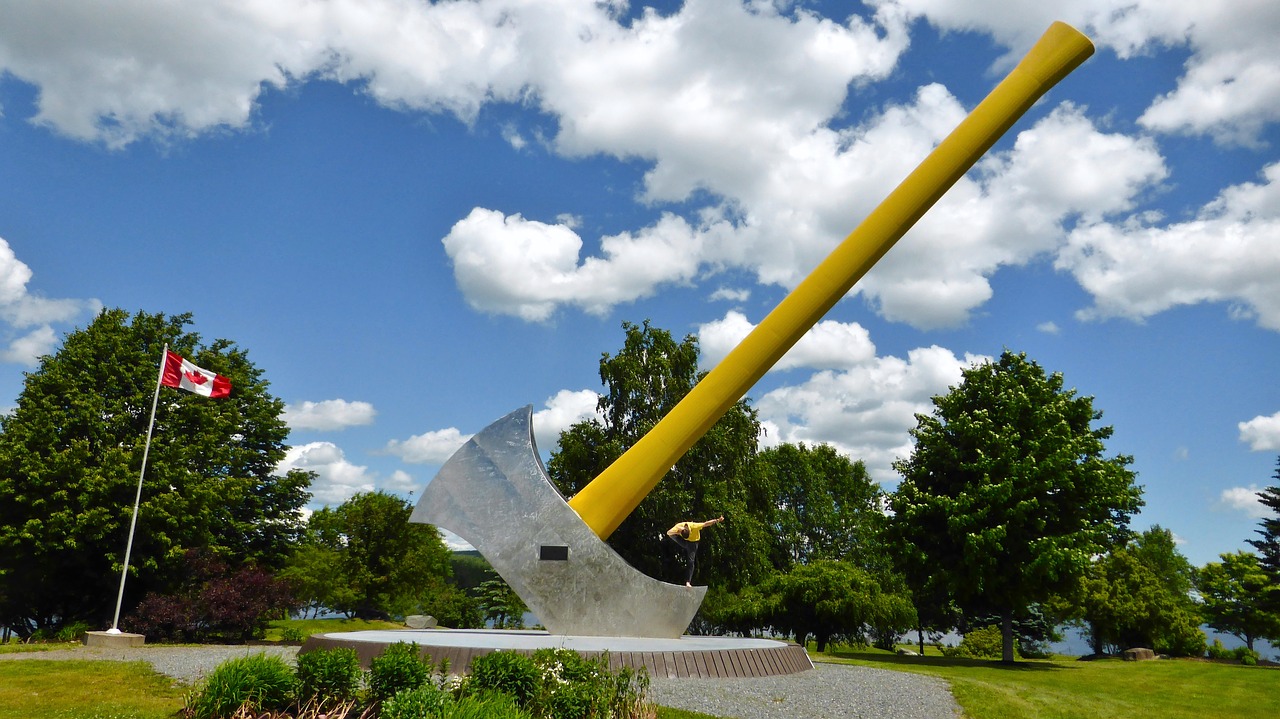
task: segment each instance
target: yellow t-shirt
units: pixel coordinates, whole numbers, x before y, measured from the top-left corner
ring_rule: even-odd
[[[690,541],[699,541],[700,537],[700,530],[707,524],[689,521],[678,523],[671,528],[667,533],[670,536],[677,536],[681,534],[681,529],[688,526],[688,536],[684,538]]]

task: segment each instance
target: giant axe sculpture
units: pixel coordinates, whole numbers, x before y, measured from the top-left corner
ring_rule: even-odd
[[[426,488],[410,519],[452,530],[477,548],[552,634],[679,638],[702,602],[706,587],[688,588],[655,580],[632,568],[604,542],[649,493],[674,463],[738,401],[1042,95],[1092,54],[1092,42],[1070,26],[1055,22],[1007,77],[930,154],[870,215],[646,435],[567,503],[549,481],[533,441],[530,406],[509,414],[480,432],[455,453]]]

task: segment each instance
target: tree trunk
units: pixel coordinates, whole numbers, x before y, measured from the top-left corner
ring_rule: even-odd
[[[922,627],[918,627],[917,630],[919,648],[919,652],[922,657],[924,654],[924,636]]]
[[[815,635],[817,653],[825,653],[828,642],[828,636],[824,634]]]
[[[1012,622],[1012,609],[1006,609],[1002,614],[1001,624],[1002,640],[1002,661],[1005,663],[1012,663],[1015,661],[1014,656],[1013,633]]]

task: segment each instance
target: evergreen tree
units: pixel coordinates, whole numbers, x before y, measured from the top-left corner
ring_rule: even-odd
[[[1277,468],[1272,477],[1277,481],[1277,485],[1269,487],[1258,493],[1261,503],[1272,511],[1272,516],[1263,518],[1260,522],[1262,528],[1256,531],[1262,538],[1254,540],[1247,540],[1257,551],[1257,560],[1260,568],[1270,579],[1270,584],[1263,598],[1262,606],[1271,613],[1280,614],[1280,458],[1277,458]]]

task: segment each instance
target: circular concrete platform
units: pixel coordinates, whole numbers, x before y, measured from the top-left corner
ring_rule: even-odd
[[[650,676],[668,678],[693,677],[757,677],[797,673],[814,667],[803,647],[775,640],[724,637],[686,636],[676,639],[552,635],[544,631],[524,630],[479,630],[405,629],[317,634],[308,638],[299,652],[339,647],[354,648],[364,668],[389,645],[401,642],[414,642],[435,663],[448,659],[451,673],[466,673],[474,657],[501,650],[531,654],[540,648],[561,648],[573,650],[586,657],[607,656],[611,668],[628,667],[647,670]]]

